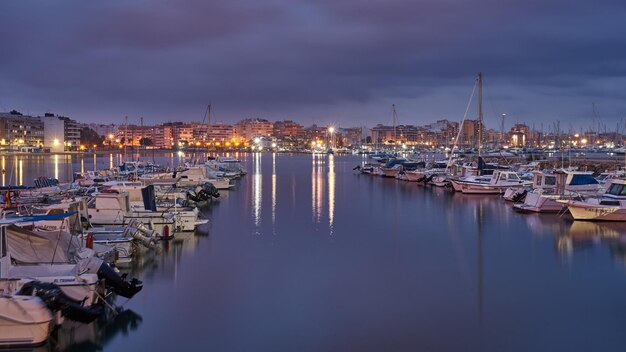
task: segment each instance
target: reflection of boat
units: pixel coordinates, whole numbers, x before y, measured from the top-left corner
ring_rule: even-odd
[[[611,222],[597,223],[599,222],[590,222],[574,221],[564,233],[556,238],[556,245],[559,252],[570,254],[575,251],[589,248],[599,244],[604,245],[610,248],[612,253],[620,257],[624,257],[626,249],[626,237],[622,234],[626,233],[626,224]]]
[[[52,316],[50,312],[42,301],[37,296],[4,295],[0,297],[0,346],[22,347],[42,344],[48,338]]]
[[[136,330],[142,322],[142,317],[131,310],[121,310],[115,314],[110,312],[106,315],[91,324],[78,324],[70,321],[66,321],[53,332],[50,345],[51,349],[57,351],[65,351],[74,350],[78,351],[91,350],[101,350],[120,333],[126,334],[131,330]]]

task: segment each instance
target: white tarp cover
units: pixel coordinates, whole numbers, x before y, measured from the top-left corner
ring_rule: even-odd
[[[40,232],[38,233],[13,225],[6,227],[7,245],[12,260],[17,264],[35,264],[68,263],[72,262],[73,256],[80,248],[80,244],[77,239],[67,232],[61,231]]]

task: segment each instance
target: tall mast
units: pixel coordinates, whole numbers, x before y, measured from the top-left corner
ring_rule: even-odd
[[[142,146],[145,142],[143,139],[144,137],[144,132],[143,117],[140,117],[140,123],[141,127],[140,132],[141,130],[140,137],[140,144],[139,148],[140,152],[142,150]],[[138,154],[137,161],[141,156],[141,154]],[[144,151],[146,149],[144,148],[143,148]]]
[[[479,88],[478,97],[478,142],[477,140],[478,153],[479,157],[481,155],[482,143],[482,135],[483,121],[482,98],[482,72],[479,72],[478,77],[478,84]]]
[[[126,116],[125,119],[125,132],[124,149],[124,163],[126,160],[127,151],[128,135],[128,116]]]
[[[395,104],[392,104],[392,112],[393,126],[393,130],[394,144],[397,144],[397,115],[395,107]]]
[[[209,132],[211,124],[211,104],[209,104],[207,110],[207,140],[209,137]]]

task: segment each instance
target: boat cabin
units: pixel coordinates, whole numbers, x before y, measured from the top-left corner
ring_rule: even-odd
[[[117,192],[119,191],[107,192],[105,191],[100,192],[94,194],[94,199],[90,205],[90,206],[95,212],[106,211],[118,211],[122,213],[126,213],[130,211],[130,207],[129,196],[127,192]]]
[[[611,184],[604,194],[604,197],[612,199],[622,200],[626,200],[626,180],[616,179],[617,180],[613,180]]]
[[[505,171],[495,170],[492,175],[490,182],[490,185],[512,184],[519,183],[523,183],[523,180],[518,176],[516,172],[510,171]]]

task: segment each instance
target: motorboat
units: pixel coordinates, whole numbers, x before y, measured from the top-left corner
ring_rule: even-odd
[[[451,181],[456,191],[458,188],[462,193],[471,194],[503,194],[508,188],[515,187],[521,188],[531,186],[531,182],[521,180],[517,173],[510,171],[495,170],[488,181],[477,176],[472,180],[468,178],[464,179],[455,179]]]
[[[196,166],[194,167],[187,168],[182,171],[177,172],[176,176],[180,178],[179,179],[176,185],[183,186],[197,186],[209,182],[219,190],[226,190],[232,188],[234,185],[231,183],[229,178],[223,177],[218,177],[208,178],[208,171],[206,166]]]
[[[626,180],[622,179],[614,179],[604,194],[600,197],[587,198],[582,200],[571,200],[563,201],[567,207],[574,220],[601,221],[626,221]]]
[[[218,158],[211,158],[204,164],[211,170],[224,172],[228,175],[234,178],[242,176],[247,173],[245,169],[241,164],[239,160],[233,157],[221,156],[216,157]]]
[[[0,290],[7,292],[13,279],[19,280],[12,287],[19,290],[22,286],[32,281],[39,281],[45,283],[54,283],[73,301],[80,302],[87,307],[91,306],[100,301],[103,293],[97,287],[100,280],[104,280],[106,288],[122,296],[130,298],[142,289],[142,285],[140,281],[134,279],[127,281],[116,273],[108,264],[74,242],[71,237],[64,236],[56,237],[30,231],[14,225],[22,219],[2,219],[0,223],[0,241],[2,245],[0,256],[0,279],[10,279],[0,281]]]
[[[135,219],[145,224],[150,224],[153,230],[159,233],[165,238],[171,238],[174,234],[176,223],[175,214],[163,211],[163,212],[148,210],[139,211],[131,208],[128,192],[119,192],[114,190],[104,191],[93,194],[93,198],[88,205],[88,209],[89,221],[92,226],[124,226],[129,224],[131,220]]]
[[[573,171],[565,170],[558,170],[553,173],[547,173],[539,171],[534,171],[533,185],[533,189],[529,191],[514,188],[508,189],[505,195],[510,194],[512,199],[524,197],[524,201],[514,205],[514,209],[523,212],[560,212],[565,208],[565,204],[559,200],[579,198],[585,196],[596,195],[603,189],[594,177],[592,172]],[[515,190],[520,191],[526,193],[515,193]]]
[[[111,185],[109,194],[117,192],[119,194],[124,194],[128,196],[128,202],[130,209],[133,213],[146,213],[150,211],[159,212],[164,215],[173,216],[175,223],[174,231],[179,232],[190,231],[194,231],[196,226],[207,223],[205,219],[199,219],[199,210],[196,208],[184,207],[179,205],[177,200],[163,204],[157,202],[158,197],[155,191],[158,188],[154,185],[143,187],[140,182],[122,182]]]
[[[18,295],[3,293],[0,297],[0,347],[6,347],[21,348],[37,346],[42,344],[48,339],[52,326],[53,316],[43,301],[38,296]]]

